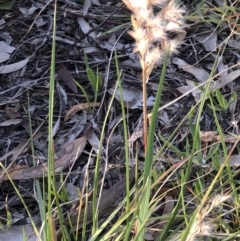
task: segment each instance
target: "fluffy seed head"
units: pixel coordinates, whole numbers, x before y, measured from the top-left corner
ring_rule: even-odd
[[[182,37],[185,32],[183,29],[185,26],[183,20],[184,9],[179,7],[173,0],[169,1],[165,0],[122,0],[133,13],[131,19],[133,30],[128,32],[136,41],[134,51],[139,53],[140,61],[143,68],[147,68],[146,72],[150,74],[154,66],[156,65],[164,59],[165,54],[169,51],[170,54],[177,53],[177,49],[183,41]],[[175,33],[176,38],[172,40],[167,38],[167,32]],[[160,9],[159,13],[155,14],[153,10],[153,5],[158,5]]]

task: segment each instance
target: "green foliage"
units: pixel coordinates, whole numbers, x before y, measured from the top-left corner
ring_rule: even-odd
[[[8,10],[12,8],[16,0],[9,1],[7,0],[0,0],[0,9],[4,10]]]
[[[216,111],[227,111],[230,105],[235,101],[236,101],[237,97],[237,94],[234,90],[232,93],[228,101],[221,92],[220,90],[216,90],[215,97],[216,95],[217,102],[215,106],[214,107]]]
[[[86,98],[87,103],[89,104],[90,103],[89,98],[85,90],[84,91],[84,87],[75,80],[74,80],[76,84],[83,93],[85,98]]]
[[[7,225],[5,226],[10,227],[12,222],[12,218],[11,211],[10,213],[7,209]]]
[[[93,90],[94,90],[95,96],[94,102],[95,101],[96,103],[98,93],[100,88],[102,85],[103,80],[102,79],[102,74],[97,71],[96,74],[94,73],[93,69],[91,69],[89,65],[88,60],[86,53],[85,52],[85,57],[86,71],[88,79],[91,85]]]

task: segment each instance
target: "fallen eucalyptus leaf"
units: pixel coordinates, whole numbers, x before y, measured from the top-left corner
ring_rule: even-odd
[[[16,71],[22,68],[28,63],[29,59],[29,57],[24,60],[20,61],[16,63],[3,66],[0,67],[0,74],[2,74],[11,73]]]
[[[10,119],[8,120],[7,120],[3,122],[0,123],[0,126],[5,126],[16,125],[22,122],[22,119]]]
[[[230,73],[223,77],[219,80],[215,82],[215,84],[212,89],[215,90],[222,88],[233,81],[234,80],[240,76],[240,70],[238,70],[240,69],[236,70]]]
[[[10,53],[11,53],[17,48],[13,47],[12,47],[2,41],[0,41],[0,63],[1,63],[9,59],[10,55]]]
[[[173,58],[172,59],[172,63],[176,64],[180,68],[189,73],[190,73],[195,76],[195,77],[198,81],[202,83],[207,81],[209,77],[209,73],[203,69],[201,69],[195,66],[187,64],[186,62],[179,58],[175,57]]]
[[[217,35],[216,31],[213,30],[211,33],[198,34],[196,37],[197,41],[201,43],[204,47],[206,51],[214,51],[217,47]]]
[[[123,97],[124,105],[126,108],[134,109],[138,108],[142,108],[142,105],[143,95],[141,90],[132,87],[126,88],[128,87],[122,87],[122,93]],[[147,100],[147,106],[153,106],[154,104],[155,98],[152,96],[150,96]],[[115,97],[120,103],[121,101],[121,93],[119,89],[117,89],[115,93]],[[116,88],[112,88],[108,90],[109,94],[113,95],[114,93],[114,89]]]
[[[56,159],[55,164],[55,173],[58,173],[74,163],[81,154],[83,151],[85,147],[87,139],[91,131],[91,127],[85,132],[84,136],[75,140],[65,144],[62,148],[57,155],[60,157]],[[23,180],[35,178],[42,178],[42,177],[47,175],[48,171],[47,163],[44,163],[39,165],[31,167],[22,166],[14,168],[8,171],[8,176],[5,172],[3,176],[3,177],[0,181],[1,182],[9,179],[9,177],[13,180]]]

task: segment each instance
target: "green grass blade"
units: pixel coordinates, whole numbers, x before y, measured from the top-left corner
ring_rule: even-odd
[[[158,110],[160,103],[163,88],[163,84],[165,79],[165,75],[167,63],[168,56],[166,56],[164,62],[161,75],[155,102],[153,109],[150,126],[149,127],[149,131],[147,141],[147,146],[146,153],[144,170],[143,177],[143,196],[140,205],[139,213],[138,222],[137,224],[138,228],[142,226],[148,214],[149,204],[150,193],[151,181],[151,175],[153,160],[153,150],[154,136],[156,124],[157,120]],[[143,228],[139,235],[139,237],[138,241],[140,241],[144,240],[144,228]]]

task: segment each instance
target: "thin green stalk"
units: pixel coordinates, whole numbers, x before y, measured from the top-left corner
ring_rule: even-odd
[[[41,221],[44,222],[42,221],[46,220],[45,206],[45,202],[43,200],[40,184],[39,179],[34,179],[34,185],[36,188],[37,200],[40,212]],[[29,127],[30,140],[33,165],[37,165],[36,164],[35,156],[33,139],[32,122],[31,115],[30,111],[28,111]],[[27,89],[27,96],[28,106],[28,110],[30,110],[30,99],[29,92]],[[44,238],[46,241],[46,232],[43,232]]]
[[[49,113],[48,134],[48,176],[47,174],[48,182],[48,217],[46,218],[50,217],[52,208],[52,188],[55,183],[52,179],[52,176],[55,170],[54,159],[54,155],[53,134],[53,130],[52,132],[53,126],[53,117],[54,97],[54,90],[55,84],[54,86],[55,74],[55,58],[56,40],[55,42],[56,34],[56,26],[57,4],[57,0],[55,0],[54,7],[53,29],[53,35],[51,57],[51,66],[50,75],[49,96],[49,108],[48,115]],[[48,239],[49,241],[51,236],[50,234],[51,230],[50,229],[50,225],[48,225]]]
[[[137,225],[137,229],[139,230],[147,216],[148,212],[149,204],[150,193],[151,183],[151,173],[153,161],[153,152],[154,134],[157,120],[158,110],[160,103],[163,88],[163,84],[165,79],[165,73],[167,64],[168,54],[165,58],[163,66],[159,84],[155,103],[153,109],[152,117],[151,119],[147,141],[147,146],[145,159],[145,163],[143,177],[143,196],[140,204],[139,215]],[[138,241],[140,241],[144,240],[144,229],[142,229],[140,233]]]
[[[37,228],[33,221],[33,219],[27,205],[26,204],[20,192],[19,193],[19,189],[16,186],[14,182],[11,178],[8,171],[7,170],[2,163],[3,162],[0,162],[0,166],[2,169],[4,174],[5,173],[7,175],[8,179],[10,182],[22,203],[27,213],[31,223],[34,231],[37,236],[39,236],[39,233]]]
[[[117,54],[115,51],[115,61],[116,65],[117,79],[118,87],[120,91],[120,97],[122,113],[123,122],[124,134],[124,141],[125,157],[125,161],[126,179],[126,212],[129,212],[130,210],[130,186],[129,179],[130,181],[129,170],[130,165],[129,158],[129,154],[128,135],[127,124],[125,110],[123,96],[122,88],[121,83],[121,75],[119,70],[119,66],[118,61]],[[126,220],[127,224],[127,228],[129,225],[129,219]],[[129,237],[125,236],[124,240],[129,240]]]
[[[97,226],[98,214],[97,208],[98,208],[97,198],[98,192],[98,186],[100,167],[100,162],[102,151],[102,147],[104,136],[105,131],[107,123],[108,117],[110,115],[111,109],[110,107],[112,106],[114,99],[114,94],[115,96],[117,85],[114,91],[113,96],[110,101],[108,111],[107,109],[105,120],[104,118],[101,134],[99,144],[99,151],[97,157],[95,169],[94,174],[93,196],[93,203],[92,208],[93,206],[93,212],[92,235],[93,235],[97,232],[98,228]]]
[[[144,66],[141,67],[143,68],[142,75],[142,82],[143,98],[143,127],[144,143],[144,150],[146,154],[146,151],[147,145],[148,137],[147,139],[148,133],[147,128],[148,124],[147,115],[147,81],[148,77],[146,71],[146,67]]]
[[[74,79],[75,84],[80,88],[84,95],[84,97],[85,97],[88,104],[90,103],[89,98],[86,92],[82,86],[75,80]]]
[[[206,87],[201,100],[197,117],[195,131],[193,139],[193,146],[188,163],[186,172],[185,177],[186,182],[184,183],[183,184],[183,189],[186,189],[186,184],[189,179],[191,168],[192,170],[192,164],[196,147],[198,142],[199,142],[199,138],[200,120],[204,105],[207,98],[208,98],[210,87],[211,82],[207,82]],[[219,177],[220,173],[219,171],[215,178],[214,177],[215,182],[213,183],[213,181],[204,196],[201,202],[196,210],[193,214],[189,222],[189,223],[186,224],[187,226],[181,236],[181,241],[185,241],[191,229],[194,222],[196,221],[198,212],[200,211],[210,194],[214,185],[214,184],[217,180],[216,177]],[[216,60],[213,67],[209,77],[210,78],[212,77],[217,67],[217,58]]]

